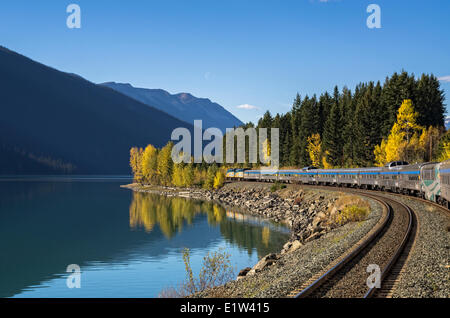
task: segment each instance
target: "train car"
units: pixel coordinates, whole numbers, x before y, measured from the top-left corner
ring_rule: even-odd
[[[395,190],[400,193],[414,195],[420,194],[421,190],[420,181],[420,169],[425,164],[413,164],[411,165],[400,165],[395,168],[398,172],[398,178],[395,184],[396,188]]]
[[[244,178],[244,169],[240,168],[236,168],[234,174],[234,178],[237,180],[243,180]]]
[[[301,182],[302,170],[296,169],[292,170],[279,170],[278,173],[278,181],[288,183],[299,183]]]
[[[355,168],[352,168],[348,169],[339,169],[337,179],[337,184],[341,186],[354,187],[359,187],[359,171],[360,169]]]
[[[424,198],[430,201],[437,202],[441,195],[440,178],[440,163],[426,163],[421,166],[420,175],[420,179],[421,193]]]
[[[260,180],[267,182],[274,182],[278,181],[278,170],[276,169],[261,169],[260,172]]]
[[[301,169],[298,173],[299,173],[299,178],[298,176],[299,182],[299,183],[308,184],[316,184],[317,180],[317,168],[313,166],[309,166]]]
[[[380,176],[381,178],[380,172],[381,172],[383,168],[381,167],[371,167],[367,168],[360,168],[359,171],[359,186],[364,189],[368,189],[375,190],[380,188]]]
[[[399,172],[402,166],[408,165],[408,163],[404,161],[392,161],[385,165],[380,173],[380,186],[381,190],[396,192],[399,192],[400,187],[399,184]]]
[[[321,185],[337,185],[338,183],[338,177],[340,169],[317,169],[317,180],[316,182]]]
[[[246,170],[248,169],[244,170],[243,176],[244,180],[251,181],[259,181],[261,177],[260,170]]]
[[[228,169],[226,172],[226,180],[233,180],[234,178],[235,173],[235,169]]]
[[[345,169],[318,169],[314,167],[306,167],[300,170],[296,169],[289,170],[267,169],[254,170],[246,169],[228,169],[226,174],[227,179],[272,182],[277,182],[330,185],[334,185],[376,190],[389,191],[410,195],[420,196],[427,200],[439,203],[447,208],[450,208],[450,160],[440,163],[431,162],[411,165],[404,161],[397,161],[391,162],[382,167],[357,168]]]
[[[438,197],[438,202],[448,209],[450,208],[450,159],[439,164],[439,178],[440,182],[441,194],[439,198]]]

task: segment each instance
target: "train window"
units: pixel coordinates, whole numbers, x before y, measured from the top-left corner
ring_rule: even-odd
[[[433,169],[425,169],[427,170],[423,170],[423,178],[426,180],[432,180],[436,179],[434,177]]]
[[[441,176],[442,183],[445,184],[450,184],[450,175],[445,175]]]

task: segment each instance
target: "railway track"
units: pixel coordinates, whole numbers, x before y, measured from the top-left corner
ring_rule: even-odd
[[[395,287],[412,246],[417,228],[415,214],[406,204],[380,194],[368,193],[360,190],[346,189],[341,188],[340,191],[358,194],[371,198],[381,203],[384,207],[384,214],[376,226],[348,252],[333,262],[326,271],[315,276],[297,290],[292,291],[289,296],[297,298],[303,298],[307,297],[316,298],[324,297],[347,298],[389,297]],[[374,277],[378,271],[381,283],[379,287],[369,287],[368,280],[369,276]],[[331,189],[328,187],[312,186],[316,188]]]

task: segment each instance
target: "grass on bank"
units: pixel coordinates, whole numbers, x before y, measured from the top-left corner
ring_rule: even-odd
[[[349,195],[343,195],[335,202],[334,206],[336,209],[336,213],[331,213],[332,217],[331,222],[337,225],[343,225],[350,222],[357,222],[361,221],[366,220],[371,210],[370,204],[365,200],[357,196]]]
[[[278,182],[275,182],[272,186],[271,184],[270,190],[271,192],[275,192],[282,189],[286,188],[286,185],[281,183],[277,181]]]

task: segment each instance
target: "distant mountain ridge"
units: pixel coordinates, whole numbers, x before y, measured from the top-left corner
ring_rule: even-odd
[[[192,125],[194,120],[201,119],[203,122],[203,129],[211,127],[216,127],[225,132],[227,128],[237,127],[244,124],[240,120],[220,105],[206,98],[198,98],[189,93],[184,93],[172,94],[162,89],[135,88],[131,84],[125,83],[108,82],[99,84],[108,87],[150,106],[154,107],[171,115]]]
[[[62,72],[34,61],[22,55],[0,46],[0,174],[59,174],[63,173],[80,174],[130,174],[129,161],[129,149],[134,146],[143,147],[150,143],[160,148],[170,140],[173,129],[180,127],[186,127],[192,131],[193,126],[166,113],[106,87],[92,83],[75,74]]]

